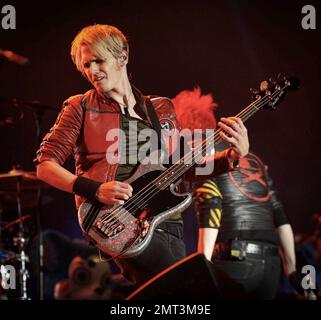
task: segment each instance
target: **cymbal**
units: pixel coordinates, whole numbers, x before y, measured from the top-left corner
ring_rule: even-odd
[[[3,231],[9,229],[13,227],[21,222],[25,221],[26,220],[31,219],[31,215],[26,215],[22,216],[22,217],[15,220],[9,223],[8,223],[2,227],[2,229]]]
[[[0,174],[0,191],[11,192],[17,192],[17,183],[20,182],[20,190],[23,191],[32,190],[36,190],[40,188],[44,188],[49,187],[49,185],[37,178],[36,172],[30,171],[18,170],[14,169],[6,173]]]
[[[22,174],[20,173],[9,173],[11,172],[7,173],[0,174],[0,180],[3,179],[7,179],[14,178],[22,176]]]
[[[24,179],[29,180],[38,180],[36,172],[32,171],[26,171],[18,169],[14,169],[8,172],[10,173],[7,174],[16,175],[21,175]]]

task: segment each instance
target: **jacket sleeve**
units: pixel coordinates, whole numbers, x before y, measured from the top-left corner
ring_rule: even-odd
[[[197,168],[199,168],[203,166],[202,164],[197,164],[185,174],[185,178],[187,181],[194,182],[199,182],[204,180],[205,179],[209,178],[231,171],[235,170],[238,166],[238,162],[234,163],[229,160],[228,155],[229,150],[230,149],[215,153],[214,160],[214,166],[213,171],[207,174],[198,174],[197,172]]]
[[[82,127],[83,109],[80,104],[82,97],[81,95],[77,96],[74,96],[68,99],[63,103],[63,107],[56,120],[53,126],[43,139],[37,152],[36,157],[34,160],[35,165],[47,160],[54,161],[63,166],[63,164],[73,151],[76,145]]]

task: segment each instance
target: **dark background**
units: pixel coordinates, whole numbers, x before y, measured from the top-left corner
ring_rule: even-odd
[[[249,87],[257,87],[261,81],[282,72],[295,75],[301,79],[302,85],[298,92],[289,93],[276,112],[261,111],[247,123],[251,146],[269,166],[270,175],[274,179],[277,191],[292,222],[295,233],[310,231],[312,213],[320,211],[320,152],[319,111],[320,103],[321,9],[319,1],[223,1],[172,2],[162,1],[92,1],[70,2],[52,1],[39,3],[31,1],[11,1],[3,4],[14,4],[17,14],[16,30],[0,30],[0,48],[14,51],[29,58],[31,63],[21,67],[0,56],[0,97],[10,99],[15,98],[27,101],[38,100],[57,109],[44,111],[41,120],[41,138],[47,132],[53,123],[63,100],[72,95],[86,91],[91,87],[74,67],[69,55],[70,43],[78,31],[84,26],[95,23],[116,25],[128,37],[130,44],[130,62],[128,66],[133,82],[146,94],[159,94],[173,98],[180,90],[200,85],[205,93],[212,92],[219,105],[218,115],[234,115],[250,102]],[[0,172],[8,172],[14,164],[20,164],[24,170],[35,170],[32,162],[37,146],[36,129],[32,109],[23,106],[24,119],[12,125],[0,126],[1,146],[1,157]],[[42,226],[59,230],[73,237],[81,237],[76,217],[72,195],[51,189],[44,191],[45,199],[42,216]],[[301,26],[302,7],[307,4],[315,5],[317,13],[317,30],[303,30]],[[196,222],[191,209],[185,214],[186,226],[186,239],[190,253],[195,249]],[[15,109],[4,103],[0,103],[0,111],[15,114]],[[11,221],[14,216],[5,216],[6,220]],[[72,161],[65,165],[72,170]]]

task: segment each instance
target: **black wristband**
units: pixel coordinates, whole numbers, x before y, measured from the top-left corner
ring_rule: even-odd
[[[80,176],[78,176],[74,183],[73,188],[73,193],[74,193],[79,196],[86,198],[88,200],[93,202],[97,201],[96,194],[97,191],[99,187],[102,183]]]

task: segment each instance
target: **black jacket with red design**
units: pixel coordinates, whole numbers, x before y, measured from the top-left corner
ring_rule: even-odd
[[[272,185],[272,181],[267,172],[267,168],[258,156],[253,153],[250,153],[240,160],[238,169],[215,177],[207,180],[197,187],[195,194],[195,201],[200,227],[204,227],[219,228],[218,241],[225,241],[237,238],[249,240],[267,241],[273,243],[278,244],[278,239],[275,228],[289,222],[283,210],[282,205],[278,199]]]

